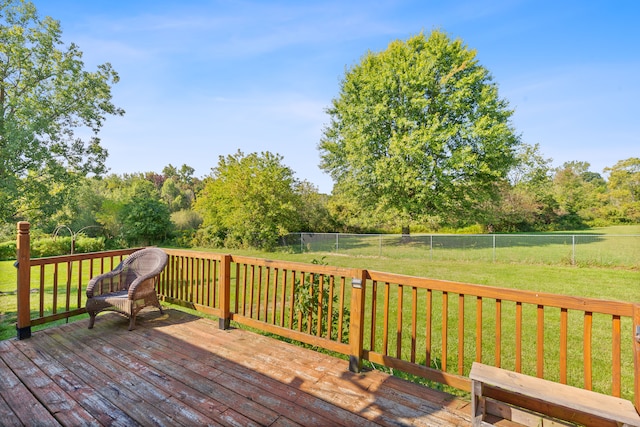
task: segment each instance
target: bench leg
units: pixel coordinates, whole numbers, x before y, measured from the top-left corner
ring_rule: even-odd
[[[475,427],[479,427],[483,425],[483,423],[485,412],[485,400],[482,393],[482,383],[478,381],[472,381],[472,385],[471,389],[472,393],[472,425]]]

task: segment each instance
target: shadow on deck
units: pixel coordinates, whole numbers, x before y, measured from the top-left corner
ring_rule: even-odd
[[[240,329],[220,330],[215,322],[175,310],[165,310],[164,316],[155,310],[142,312],[134,331],[127,331],[128,319],[114,313],[98,316],[94,330],[87,330],[88,319],[34,333],[32,339],[0,341],[0,419],[3,425],[122,425],[196,426],[207,425],[256,426],[355,426],[372,425],[395,426],[470,426],[470,404],[453,396],[376,371],[356,375],[348,371],[349,362]]]

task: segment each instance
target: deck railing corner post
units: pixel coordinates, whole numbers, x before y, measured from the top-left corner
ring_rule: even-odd
[[[17,322],[16,326],[17,334],[17,338],[20,340],[32,337],[31,336],[30,290],[30,268],[30,226],[29,222],[22,221],[17,223],[17,259],[16,266],[18,270],[17,273]]]
[[[219,271],[219,284],[220,306],[221,314],[219,320],[219,328],[225,330],[230,328],[231,313],[230,310],[230,283],[231,255],[225,254],[221,262],[221,267]]]
[[[349,340],[350,344],[349,369],[351,372],[358,373],[362,371],[363,351],[364,319],[364,309],[366,282],[368,275],[366,270],[360,270],[358,275],[352,278],[352,289],[351,300],[350,317]]]

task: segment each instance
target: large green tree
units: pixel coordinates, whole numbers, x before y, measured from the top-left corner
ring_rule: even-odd
[[[73,43],[66,46],[62,43],[60,23],[50,17],[40,18],[33,3],[22,0],[0,0],[0,219],[30,218],[31,214],[63,197],[54,197],[64,191],[71,191],[76,180],[90,173],[102,174],[107,153],[97,137],[107,115],[120,115],[124,113],[111,102],[111,85],[118,81],[118,76],[109,63],[99,65],[96,71],[86,71],[79,48]]]
[[[632,157],[627,159],[618,161],[614,166],[605,169],[605,173],[609,173],[608,187],[611,206],[609,216],[613,220],[617,222],[640,222],[640,158],[636,157]]]
[[[179,170],[170,164],[163,169],[162,173],[164,180],[161,190],[161,194],[163,199],[167,204],[172,212],[190,209],[195,197],[195,195],[201,183],[199,179],[193,177],[194,169],[184,163]]]
[[[359,63],[347,70],[340,86],[340,93],[327,111],[331,119],[320,142],[321,168],[330,173],[335,183],[333,192],[354,200],[367,216],[376,215],[386,222],[396,221],[406,226],[429,217],[438,216],[449,222],[472,217],[475,208],[498,193],[497,183],[504,179],[514,160],[514,149],[520,142],[510,123],[511,112],[506,101],[499,97],[497,87],[488,71],[478,63],[475,51],[468,49],[461,40],[452,40],[442,31],[433,31],[428,37],[421,33],[404,41],[394,41],[382,52],[365,54]]]
[[[554,196],[558,203],[559,227],[567,229],[573,229],[585,226],[584,221],[594,219],[596,213],[605,201],[606,183],[600,175],[589,170],[591,164],[581,161],[569,161],[556,169],[553,181]]]
[[[291,169],[282,164],[282,156],[268,152],[245,154],[239,151],[233,155],[220,156],[217,167],[213,168],[211,176],[205,178],[203,190],[199,193],[194,205],[195,209],[203,218],[203,243],[218,245],[254,247],[269,249],[276,245],[279,237],[298,230],[301,225],[300,214],[301,197],[296,191],[297,182]]]

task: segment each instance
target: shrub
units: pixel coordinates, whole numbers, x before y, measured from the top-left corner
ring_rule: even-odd
[[[31,240],[31,258],[65,255],[71,253],[72,240],[70,236],[61,237],[59,236],[55,238],[50,237]],[[104,238],[91,238],[81,235],[76,239],[75,248],[75,253],[79,253],[96,252],[105,250],[105,242]]]
[[[55,238],[49,237],[47,238],[32,239],[31,244],[31,257],[37,258],[42,257],[56,256],[59,255],[70,254],[71,250],[71,237],[57,237]]]
[[[199,228],[203,221],[202,216],[198,213],[192,210],[181,210],[176,212],[172,212],[170,217],[172,222],[175,226],[177,230],[181,231],[190,230],[195,230]]]
[[[328,329],[327,321],[332,322],[332,337],[328,337],[335,339],[338,335],[338,331],[341,330],[343,341],[348,341],[349,332],[350,312],[347,306],[343,307],[342,318],[344,319],[342,324],[338,324],[339,314],[338,294],[334,294],[331,303],[333,308],[332,313],[329,313],[330,283],[329,277],[318,275],[313,275],[313,280],[304,280],[296,279],[294,295],[295,301],[295,311],[299,313],[299,317],[294,317],[294,326],[298,326],[301,330],[305,330],[312,335],[317,335],[326,336]],[[318,317],[318,304],[321,300],[321,315],[324,320],[321,327],[321,331],[317,331]],[[313,259],[311,264],[322,265],[327,265],[323,257],[319,260]],[[321,277],[324,279],[321,283]]]
[[[76,239],[75,250],[76,253],[84,253],[104,251],[106,246],[104,237],[92,238],[85,236],[81,235]]]
[[[455,228],[447,227],[443,228],[438,232],[446,234],[484,234],[485,230],[483,226],[479,224],[470,225],[462,228]]]
[[[12,241],[10,241],[6,242],[0,243],[0,260],[11,260],[16,259],[16,242]]]

